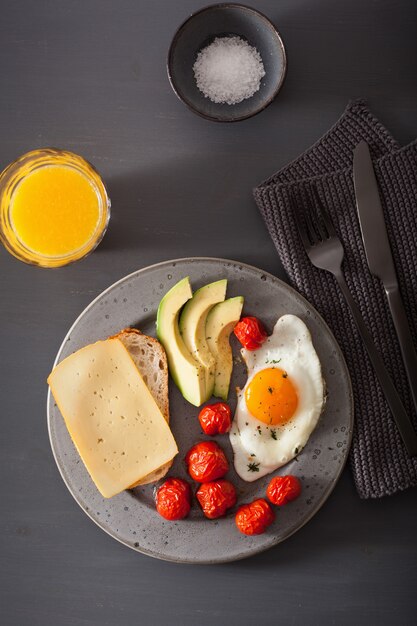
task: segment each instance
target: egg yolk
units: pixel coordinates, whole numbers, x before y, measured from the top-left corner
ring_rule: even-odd
[[[298,398],[296,389],[293,383],[284,370],[277,368],[268,368],[257,372],[247,387],[245,393],[245,398],[247,407],[252,416],[268,425],[283,425],[290,421],[294,414],[298,403]]]

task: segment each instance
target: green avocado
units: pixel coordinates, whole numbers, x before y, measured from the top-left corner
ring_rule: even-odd
[[[230,298],[218,304],[212,308],[207,317],[206,326],[206,335],[207,343],[211,352],[215,359],[215,382],[213,395],[221,398],[226,401],[228,397],[229,388],[233,365],[233,359],[232,352],[229,341],[229,337],[240,318],[244,301],[244,297],[238,297]]]
[[[206,285],[196,291],[193,296],[185,305],[181,314],[179,322],[179,329],[185,345],[196,361],[200,363],[205,372],[205,381],[206,387],[204,401],[208,400],[211,396],[214,389],[215,373],[215,359],[208,346],[206,339],[206,322],[207,316],[212,307],[218,303],[224,301],[227,287],[227,280],[223,279]]]
[[[187,348],[180,334],[178,324],[179,313],[184,304],[192,298],[192,291],[188,276],[173,286],[162,299],[158,308],[156,325],[158,338],[164,347],[167,355],[170,374],[186,400],[198,407],[205,401],[206,393],[206,372],[201,363],[194,358]]]

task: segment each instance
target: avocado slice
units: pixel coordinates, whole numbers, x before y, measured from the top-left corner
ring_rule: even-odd
[[[163,297],[158,308],[156,326],[158,339],[163,345],[167,354],[170,374],[186,400],[198,407],[204,402],[206,395],[205,370],[199,361],[195,360],[188,350],[179,332],[178,321],[180,311],[184,304],[192,298],[192,291],[188,276],[174,285]]]
[[[213,395],[221,398],[227,400],[233,365],[233,360],[232,351],[229,342],[229,337],[240,318],[244,302],[244,298],[239,296],[228,299],[218,304],[212,308],[207,317],[206,326],[206,337],[208,346],[216,361],[215,372],[215,382]]]
[[[179,324],[180,333],[188,350],[204,369],[206,374],[205,379],[206,387],[204,400],[208,400],[211,396],[214,390],[215,370],[215,359],[207,345],[205,328],[207,316],[211,308],[218,303],[224,300],[227,286],[227,280],[223,279],[206,285],[196,291],[193,296],[185,305],[180,317]]]

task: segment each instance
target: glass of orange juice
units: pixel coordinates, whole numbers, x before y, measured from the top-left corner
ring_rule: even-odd
[[[43,148],[26,153],[8,166],[0,175],[0,240],[9,252],[24,262],[49,268],[62,266],[81,259],[94,250],[101,240],[106,230],[110,215],[110,203],[105,186],[100,176],[93,166],[82,157],[71,152],[52,148]]]

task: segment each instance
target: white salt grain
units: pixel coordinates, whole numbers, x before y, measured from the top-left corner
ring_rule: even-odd
[[[259,52],[240,37],[234,36],[218,38],[198,53],[193,69],[198,89],[213,102],[233,105],[253,96],[260,87],[260,82],[265,73],[264,67]]]

